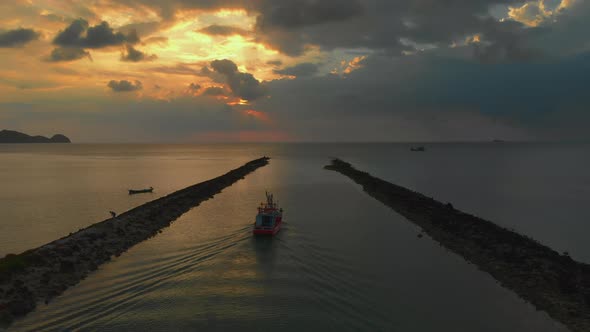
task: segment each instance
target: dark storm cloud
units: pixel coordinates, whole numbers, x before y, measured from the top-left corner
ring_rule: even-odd
[[[261,10],[262,14],[258,17],[257,26],[263,30],[272,27],[288,28],[288,29],[320,24],[337,21],[343,21],[361,15],[363,11],[361,3],[357,0],[284,0],[282,1],[264,1]]]
[[[270,65],[276,66],[280,66],[284,63],[280,60],[270,60],[272,61],[268,61],[267,64]]]
[[[136,32],[133,30],[126,34],[120,32],[116,32],[111,28],[107,22],[103,22],[95,26],[90,26],[86,20],[82,19],[78,19],[71,23],[67,28],[62,31],[60,31],[53,41],[53,44],[64,47],[70,47],[89,48],[94,49],[121,45],[127,43],[133,44],[139,42],[139,38]]]
[[[487,140],[495,137],[548,139],[555,139],[559,135],[590,138],[589,131],[566,132],[569,125],[559,132],[555,129],[552,137],[544,130],[551,124],[547,119],[560,113],[575,115],[577,120],[569,119],[561,123],[573,123],[586,120],[589,116],[581,117],[582,111],[590,105],[586,87],[590,86],[590,77],[586,74],[590,68],[590,52],[585,55],[526,63],[497,63],[484,65],[471,59],[446,58],[435,54],[422,54],[404,57],[371,56],[364,63],[364,68],[354,71],[344,79],[338,76],[317,76],[302,80],[277,80],[267,83],[272,97],[257,101],[256,109],[276,114],[282,123],[291,123],[293,132],[299,132],[301,136],[319,140],[328,137],[352,140],[370,138],[387,140],[395,139],[404,140]],[[375,130],[383,124],[387,124],[400,130],[396,132],[386,128]]]
[[[500,24],[490,18],[481,28],[481,34],[482,42],[476,43],[470,43],[474,50],[473,54],[475,58],[484,63],[511,62],[526,62],[542,58],[543,54],[540,50],[534,49],[527,41],[527,35],[537,28],[526,28],[520,23],[512,21],[508,21]]]
[[[118,29],[120,33],[127,34],[139,34],[143,36],[146,35],[150,35],[160,30],[163,26],[162,22],[153,21],[147,22],[133,23],[123,26]]]
[[[571,6],[566,9],[561,10],[552,22],[545,23],[538,28],[530,30],[525,37],[527,42],[534,46],[535,49],[540,49],[545,53],[557,56],[568,56],[573,54],[577,54],[590,52],[590,40],[587,35],[590,30],[590,1],[575,1]]]
[[[212,11],[224,8],[242,8],[257,19],[253,33],[258,41],[287,55],[298,56],[306,52],[312,44],[324,50],[343,49],[367,49],[375,52],[397,56],[405,52],[415,52],[423,46],[445,48],[454,43],[460,43],[473,34],[485,34],[486,44],[478,45],[471,55],[483,62],[504,61],[526,61],[537,58],[550,51],[529,43],[531,38],[542,41],[543,37],[531,37],[538,34],[520,23],[508,20],[501,21],[491,15],[490,9],[509,6],[520,7],[527,1],[519,0],[476,0],[468,1],[446,0],[261,0],[254,1],[240,0],[172,0],[164,2],[157,0],[119,0],[116,4],[133,8],[144,7],[160,14],[166,25],[175,20],[179,11],[188,10]],[[587,14],[582,14],[576,24],[576,35],[583,39],[587,18]],[[211,26],[202,32],[226,34],[232,30],[220,26]],[[562,10],[560,14],[579,12],[585,1],[576,1],[571,9]],[[571,37],[556,37],[554,44],[567,43]],[[148,30],[152,28],[153,22],[141,23]],[[587,44],[582,40],[577,40],[573,45]],[[559,18],[554,26],[561,25]],[[548,32],[539,35],[552,34]]]
[[[204,95],[211,96],[224,96],[225,94],[225,92],[223,88],[219,87],[208,87],[203,93]]]
[[[246,30],[237,27],[221,25],[211,25],[207,27],[196,31],[198,32],[209,35],[229,36],[234,35],[240,35],[244,36],[250,33]]]
[[[127,80],[123,80],[119,81],[111,80],[108,84],[107,86],[113,90],[111,91],[118,92],[130,92],[137,91],[142,89],[142,84],[141,82],[136,80],[137,81],[132,82]]]
[[[245,100],[254,100],[266,95],[266,89],[252,74],[240,72],[236,64],[229,60],[226,59],[222,60],[216,60],[211,62],[211,66],[214,71],[223,75],[233,94],[235,96]]]
[[[39,33],[31,29],[18,28],[20,29],[4,31],[0,31],[0,48],[18,47],[30,42],[38,39],[40,35]]]
[[[519,24],[507,24],[491,17],[488,10],[492,5],[505,4],[519,5],[520,0],[503,0],[445,1],[423,0],[404,1],[398,0],[364,0],[340,2],[324,2],[317,1],[319,8],[310,1],[294,1],[264,2],[260,7],[257,27],[259,40],[273,48],[287,54],[295,56],[300,55],[306,51],[306,45],[317,45],[326,50],[338,48],[365,48],[398,56],[403,51],[415,51],[414,45],[425,44],[442,47],[446,47],[456,41],[463,41],[468,36],[487,30],[491,34],[494,29],[501,30],[506,34],[512,31],[519,33],[524,27]],[[340,8],[341,15],[329,16],[323,7]],[[402,39],[409,40],[410,44],[401,42]],[[318,13],[309,15],[309,11]]]
[[[195,83],[191,83],[190,85],[189,83],[188,89],[189,91],[195,93],[193,92],[197,92],[201,89],[201,85]]]
[[[69,47],[59,47],[54,49],[48,57],[46,61],[53,62],[66,62],[78,60],[83,58],[87,58],[90,60],[92,60],[90,53],[81,48]]]
[[[310,76],[314,75],[318,73],[319,69],[317,65],[312,63],[302,63],[294,66],[278,70],[274,70],[273,72],[280,75],[292,76],[301,77]]]
[[[161,136],[189,133],[197,126],[219,129],[218,116],[227,114],[226,101],[206,96],[230,95],[252,100],[255,108],[270,114],[300,138],[322,140],[450,140],[522,137],[523,131],[535,138],[547,138],[549,130],[556,137],[590,138],[590,134],[584,125],[590,118],[587,111],[590,105],[586,90],[590,83],[590,44],[587,33],[590,29],[590,1],[581,0],[533,28],[511,20],[500,21],[489,13],[490,7],[522,6],[523,0],[271,0],[106,0],[120,6],[142,8],[159,14],[162,21],[137,23],[114,30],[107,26],[97,25],[107,38],[93,38],[110,41],[102,44],[121,47],[131,43],[136,30],[142,36],[157,35],[183,18],[222,8],[243,8],[258,22],[248,34],[255,40],[283,53],[298,56],[317,46],[323,51],[338,50],[332,54],[321,53],[327,65],[337,63],[341,57],[368,55],[363,67],[346,75],[320,75],[309,64],[284,68],[280,61],[268,61],[269,69],[285,75],[308,76],[304,79],[261,82],[228,59],[211,63],[185,63],[148,69],[145,77],[123,76],[113,70],[106,77],[125,77],[145,81],[154,73],[179,75],[185,90],[191,81],[201,81],[193,76],[207,77],[223,86],[198,89],[200,96],[180,94],[187,99],[180,103],[136,101],[120,108],[142,112],[119,112],[120,98],[103,98],[97,102],[113,102],[103,109],[116,113],[103,123],[123,123],[141,133],[149,132],[149,140],[159,129],[164,122],[168,131]],[[57,36],[74,45],[71,57],[86,56],[89,25],[84,21],[73,24]],[[215,104],[219,113],[203,122],[195,106],[195,100]],[[142,84],[129,81],[113,81],[107,85],[114,91],[137,91]],[[231,34],[235,32],[225,26],[210,26],[202,31],[211,34]],[[415,54],[410,56],[399,56],[404,50]],[[156,37],[145,42],[164,42]],[[15,82],[14,86],[28,86],[23,82]],[[144,126],[140,118],[151,123]],[[172,110],[172,116],[161,109]],[[273,98],[260,98],[268,93]],[[60,58],[69,58],[64,54],[58,53]]]
[[[158,58],[155,54],[149,55],[136,49],[131,45],[127,44],[125,47],[125,49],[121,55],[121,61],[131,62],[152,61]]]
[[[375,48],[403,49],[399,42],[399,35],[396,39],[396,33],[403,31],[403,26],[398,13],[394,11],[389,15],[374,9],[375,5],[384,1],[378,1],[374,4],[370,0],[348,1],[321,1],[291,0],[292,1],[277,2],[267,1],[261,6],[256,25],[258,40],[272,48],[292,56],[297,56],[305,53],[307,45],[318,45],[324,49],[368,47]],[[330,6],[334,9],[333,13],[329,12]]]
[[[222,60],[215,60],[211,62],[211,67],[216,71],[224,75],[229,76],[235,75],[238,71],[238,68],[236,64],[232,61],[230,60],[224,59]]]
[[[476,107],[483,112],[493,114],[507,114],[524,119],[530,119],[549,111],[558,111],[562,107],[585,104],[589,101],[586,95],[585,87],[590,86],[590,77],[585,74],[590,68],[590,54],[587,54],[539,62],[521,63],[517,65],[510,63],[499,63],[483,66],[477,63],[450,59],[438,59],[429,61],[428,73],[421,78],[423,82],[421,92],[424,97],[424,101],[432,104],[451,105],[456,105],[460,103]],[[567,84],[554,84],[561,81]]]
[[[120,0],[118,4],[132,7],[143,6],[148,7],[157,12],[167,21],[174,20],[176,13],[185,9],[210,11],[225,8],[241,8],[256,17],[255,33],[257,41],[288,55],[297,56],[307,51],[309,45],[316,45],[325,50],[341,48],[352,49],[367,49],[391,55],[399,55],[404,51],[414,51],[422,45],[436,46],[445,48],[454,43],[463,41],[470,35],[486,32],[488,43],[497,45],[484,49],[480,48],[474,55],[484,60],[498,58],[498,54],[506,54],[503,59],[531,57],[535,52],[519,45],[525,27],[521,24],[502,22],[490,15],[490,8],[497,6],[520,6],[526,1],[520,0],[476,0],[468,1],[446,0],[261,0],[254,1],[238,0],[173,0],[164,2],[155,0]],[[212,34],[225,34],[242,32],[233,28],[213,25],[201,32]],[[405,39],[410,43],[404,43],[400,41]]]

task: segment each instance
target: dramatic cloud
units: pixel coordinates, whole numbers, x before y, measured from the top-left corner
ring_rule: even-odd
[[[204,95],[211,96],[224,96],[225,94],[225,92],[223,88],[219,87],[210,87],[206,89],[205,90],[203,93]]]
[[[590,31],[590,1],[567,1],[563,0],[555,12],[552,18],[556,21],[548,22],[536,28],[531,28],[527,29],[529,33],[523,37],[528,43],[548,54],[552,56],[568,56],[590,52],[590,40],[588,37],[588,31]]]
[[[244,132],[287,132],[282,137],[310,140],[486,140],[496,137],[511,139],[577,138],[590,137],[583,129],[590,103],[584,88],[590,85],[586,74],[590,68],[590,0],[254,0],[102,0],[34,1],[17,0],[15,4],[0,5],[0,19],[8,30],[18,24],[32,29],[27,34],[20,30],[0,31],[0,47],[15,47],[40,38],[26,48],[16,48],[0,53],[0,95],[5,108],[15,113],[30,103],[57,113],[63,107],[87,110],[96,106],[97,119],[105,109],[113,113],[108,118],[141,133],[143,124],[130,120],[129,110],[134,110],[133,119],[154,116],[162,121],[170,115],[169,128],[160,134],[167,139],[181,137],[173,129],[182,127],[182,135],[238,137]],[[113,92],[131,92],[127,98],[120,95],[105,99],[105,82]],[[47,65],[38,61],[71,62],[66,65]],[[40,112],[28,119],[39,124]],[[38,36],[40,32],[55,39],[47,40]],[[260,110],[267,121],[253,115]],[[51,42],[55,50],[43,50]],[[203,110],[215,110],[202,117]],[[183,112],[169,111],[178,106]],[[555,123],[564,129],[550,128]]]
[[[346,61],[342,61],[340,66],[344,68],[343,69],[342,73],[345,74],[349,74],[355,71],[360,69],[364,66],[364,62],[367,60],[367,56],[359,56],[352,59],[352,60],[347,63]]]
[[[248,34],[249,32],[243,29],[238,27],[219,25],[211,25],[207,27],[196,31],[198,32],[210,35],[228,36],[235,35],[241,35],[243,36]]]
[[[263,30],[270,27],[293,28],[322,24],[335,21],[342,21],[347,20],[356,16],[360,16],[363,12],[363,8],[360,2],[356,0],[323,0],[319,1],[311,0],[286,0],[282,1],[264,1],[261,9],[262,15],[258,16],[257,26]]]
[[[532,2],[526,3],[520,7],[509,7],[508,16],[512,19],[525,24],[529,26],[537,26],[547,19],[553,13],[545,8],[544,2],[541,1],[537,2]]]
[[[160,31],[166,25],[159,21],[149,21],[147,22],[130,23],[118,28],[118,32],[128,35],[133,35],[138,34],[143,36],[147,35],[151,35]],[[153,37],[156,38],[158,37]]]
[[[95,26],[90,26],[86,20],[82,19],[78,19],[73,22],[64,30],[59,32],[53,41],[53,44],[64,47],[74,47],[94,49],[121,45],[127,43],[133,44],[138,42],[139,38],[134,30],[126,34],[116,32],[111,28],[107,22],[103,22]]]
[[[526,42],[526,34],[531,32],[524,29],[521,23],[509,21],[499,25],[494,21],[490,19],[487,25],[482,25],[481,41],[472,43],[475,58],[485,63],[504,62],[524,62],[540,58],[544,55],[540,51],[533,48]]]
[[[53,62],[65,62],[78,60],[83,58],[87,58],[90,60],[92,60],[90,53],[81,48],[62,47],[58,47],[53,50],[47,59],[48,61]]]
[[[414,52],[425,47],[445,47],[474,34],[481,33],[485,28],[490,34],[493,29],[506,31],[511,28],[518,34],[524,25],[506,25],[490,14],[490,9],[494,6],[523,3],[518,0],[476,0],[467,2],[418,0],[405,1],[395,0],[356,0],[336,1],[287,0],[278,2],[274,1],[262,1],[258,9],[259,13],[256,27],[259,40],[271,47],[291,56],[300,56],[308,50],[310,45],[315,45],[324,50],[332,50],[340,48],[353,49],[365,48],[393,55]],[[495,42],[489,38],[490,43]]]
[[[224,75],[229,76],[235,75],[238,71],[238,67],[237,66],[234,62],[230,60],[225,59],[223,60],[215,60],[211,62],[211,67],[216,71]]]
[[[278,70],[274,70],[274,73],[281,75],[301,77],[310,76],[317,74],[319,70],[317,65],[312,63],[302,63],[294,66]]]
[[[188,87],[188,91],[191,93],[195,93],[199,91],[201,89],[201,85],[194,83],[190,83]]]
[[[513,0],[477,0],[465,2],[449,1],[414,0],[407,1],[395,0],[295,0],[272,1],[268,0],[250,1],[237,0],[199,1],[174,0],[163,2],[153,0],[120,0],[117,6],[133,9],[140,7],[145,13],[157,12],[165,22],[151,21],[131,23],[119,30],[125,32],[140,31],[145,34],[152,33],[174,19],[176,15],[184,10],[214,11],[224,8],[241,8],[257,19],[253,31],[258,41],[289,55],[299,56],[305,53],[311,45],[318,46],[324,50],[366,48],[394,55],[416,51],[424,47],[444,47],[463,40],[469,36],[487,31],[486,42],[490,44],[500,43],[484,52],[480,49],[476,56],[481,57],[481,53],[513,52],[515,43],[522,39],[518,36],[506,36],[512,34],[523,34],[524,22],[536,22],[550,10],[539,4],[544,2]],[[242,26],[226,25],[215,22],[197,31],[211,35],[226,36],[235,34],[244,35],[249,32]],[[512,16],[524,18],[519,24],[508,24],[507,20],[501,21],[491,15],[491,9],[499,6],[512,7]],[[109,41],[121,44],[125,36],[120,32],[116,35],[111,28]],[[551,11],[555,13],[571,6],[574,1],[563,1]],[[84,22],[72,23],[74,39],[78,36],[77,32],[85,29]],[[522,47],[517,53],[534,53]],[[497,31],[505,36],[496,38]],[[108,25],[104,28],[101,23],[101,30],[109,30]],[[522,54],[515,57],[523,58]]]
[[[381,56],[370,57],[364,62],[365,68],[353,72],[345,78],[337,76],[320,76],[302,80],[276,80],[267,85],[273,97],[257,102],[256,109],[273,113],[291,127],[292,134],[312,140],[332,139],[337,140],[483,140],[502,137],[513,140],[530,139],[554,139],[561,136],[579,139],[590,136],[578,126],[573,132],[573,118],[561,119],[572,131],[552,129],[551,133],[545,130],[560,112],[583,122],[588,116],[581,107],[589,102],[585,87],[590,85],[590,78],[584,71],[590,67],[590,55],[546,62],[514,65],[505,63],[482,65],[474,61],[444,58],[426,54],[397,59]],[[569,82],[557,87],[550,82]]]
[[[152,61],[158,58],[155,54],[149,55],[136,49],[131,45],[127,44],[124,51],[121,55],[121,59],[122,61],[131,62]]]
[[[142,83],[139,81],[132,82],[127,80],[123,80],[119,81],[111,80],[108,84],[107,86],[113,90],[111,91],[118,92],[130,92],[137,91],[142,89]]]
[[[234,96],[250,101],[257,99],[266,95],[266,91],[264,87],[252,74],[240,72],[236,64],[229,60],[225,59],[223,60],[216,60],[211,62],[211,66],[215,72],[222,74],[225,78]]]
[[[20,28],[15,30],[1,31],[0,29],[0,48],[18,47],[30,42],[39,38],[39,33],[31,29]]]
[[[272,61],[267,61],[266,64],[274,66],[280,66],[284,63],[280,60],[270,60]]]

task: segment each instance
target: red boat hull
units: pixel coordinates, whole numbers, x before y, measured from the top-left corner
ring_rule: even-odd
[[[260,235],[273,236],[277,234],[280,231],[281,227],[281,223],[278,223],[274,228],[270,229],[258,228],[254,228],[253,230],[253,234],[256,235]]]

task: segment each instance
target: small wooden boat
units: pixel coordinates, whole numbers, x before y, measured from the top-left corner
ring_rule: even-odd
[[[127,190],[129,191],[129,195],[139,194],[144,193],[152,193],[153,191],[153,187],[149,187],[151,188],[137,190],[131,189]]]
[[[273,195],[267,192],[266,195],[267,200],[266,204],[262,203],[258,208],[258,212],[254,226],[253,233],[255,235],[267,235],[274,236],[281,229],[283,213],[283,209],[279,208],[277,203],[273,202]]]

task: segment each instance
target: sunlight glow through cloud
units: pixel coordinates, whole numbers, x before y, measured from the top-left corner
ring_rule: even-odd
[[[64,124],[81,123],[88,128],[100,128],[86,118],[76,118],[80,114],[92,114],[99,121],[125,122],[140,133],[149,132],[137,124],[166,115],[171,127],[163,136],[186,138],[205,129],[220,139],[286,138],[336,135],[349,141],[351,131],[364,139],[388,140],[398,135],[415,138],[419,132],[430,138],[456,135],[443,128],[445,135],[432,130],[441,126],[423,115],[435,108],[450,116],[469,109],[473,119],[484,119],[475,126],[489,129],[495,121],[492,114],[503,108],[496,104],[502,92],[493,88],[495,76],[478,75],[495,66],[511,65],[529,71],[526,77],[534,77],[548,71],[543,67],[531,69],[538,59],[550,59],[556,63],[567,60],[581,67],[590,46],[587,40],[589,6],[582,0],[533,0],[509,4],[500,0],[482,0],[438,6],[436,1],[358,0],[336,1],[257,1],[223,0],[192,1],[180,0],[15,0],[0,2],[0,112],[11,112],[12,126],[43,127],[43,121],[34,113],[61,117]],[[458,73],[479,78],[464,89],[432,90],[429,82],[454,82]],[[377,132],[371,128],[388,123],[394,127],[407,119],[395,112],[403,112],[413,119],[413,130]],[[534,107],[535,97],[530,104],[507,103],[507,114]],[[528,83],[519,78],[509,90],[525,91],[543,78]],[[583,84],[585,78],[580,78],[567,89],[567,100],[576,100],[577,86]],[[350,130],[360,123],[367,123],[361,130]],[[548,112],[552,99],[540,107]],[[571,77],[580,71],[562,71]],[[284,133],[276,127],[280,125],[288,126]],[[470,135],[482,132],[463,129]],[[521,124],[510,123],[510,131]],[[74,132],[85,133],[83,129],[71,128]],[[131,121],[135,115],[144,121]],[[86,137],[99,137],[100,132]]]

